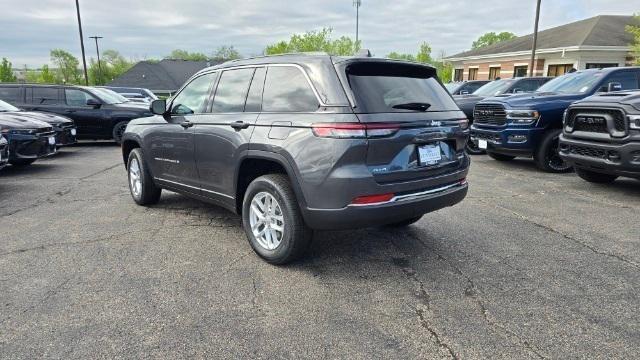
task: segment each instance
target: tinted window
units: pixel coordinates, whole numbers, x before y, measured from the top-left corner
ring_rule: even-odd
[[[266,68],[258,68],[255,72],[248,95],[245,108],[245,112],[260,112],[262,107],[262,100],[265,78],[266,72]]]
[[[236,112],[243,112],[249,86],[254,72],[254,68],[246,68],[248,69],[231,70],[223,72],[216,91],[212,111],[215,112],[221,113]]]
[[[462,90],[467,91],[470,93],[470,94],[474,92],[485,84],[487,83],[477,82],[473,82],[475,83],[470,83]]]
[[[638,77],[637,79],[638,74],[636,72],[628,71],[624,71],[622,72],[618,72],[610,75],[607,79],[603,85],[605,92],[608,88],[608,83],[620,83],[622,86],[622,90],[638,89]]]
[[[263,97],[263,111],[274,112],[309,112],[316,111],[319,106],[317,99],[304,75],[298,68],[292,67],[269,67],[267,71],[265,86]]]
[[[201,113],[208,98],[210,86],[216,78],[216,73],[210,73],[201,76],[195,79],[191,82],[176,96],[172,102],[172,113],[186,115],[186,114]]]
[[[393,112],[458,110],[458,108],[452,98],[440,84],[436,77],[435,70],[425,66],[390,63],[363,63],[349,65],[346,70],[350,87],[356,99],[356,111],[367,113]],[[411,104],[426,105],[426,109],[422,108],[412,108]]]
[[[536,91],[540,92],[576,93],[574,94],[587,93],[603,78],[603,73],[598,71],[585,71],[583,72],[579,72],[569,73],[551,80],[542,86]]]
[[[524,92],[532,92],[538,89],[540,85],[539,81],[536,79],[533,79],[529,80],[522,80],[515,84],[513,88],[513,92],[519,91]]]
[[[76,89],[65,89],[66,104],[70,106],[86,106],[88,100],[94,98],[86,92]]]
[[[475,95],[482,96],[486,97],[495,96],[502,94],[510,88],[516,80],[510,79],[504,79],[502,80],[497,80],[489,83],[481,87],[473,93]]]
[[[0,99],[10,103],[19,103],[23,102],[23,100],[21,96],[21,88],[19,87],[15,87],[11,86],[13,87],[0,88]]]
[[[58,88],[38,87],[34,87],[32,94],[33,100],[33,104],[38,105],[55,105],[59,104],[58,97]]]

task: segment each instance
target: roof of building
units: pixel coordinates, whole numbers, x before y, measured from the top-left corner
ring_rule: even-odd
[[[541,31],[538,34],[537,49],[549,49],[579,46],[629,46],[633,40],[633,36],[625,30],[625,26],[631,24],[640,25],[633,16],[601,15]],[[498,54],[526,51],[531,51],[534,34],[530,34],[488,46],[459,53],[447,58],[449,59]]]
[[[168,59],[164,59],[158,62],[148,61],[140,61],[129,70],[108,84],[108,86],[147,88],[154,92],[175,91],[179,89],[192,75],[203,69],[219,63],[215,61],[197,61]]]

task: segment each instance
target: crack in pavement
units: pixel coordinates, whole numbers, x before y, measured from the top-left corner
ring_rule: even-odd
[[[41,245],[36,247],[26,248],[13,250],[2,253],[0,253],[0,257],[9,255],[27,253],[25,252],[44,250],[53,247],[78,245],[82,245],[89,244],[114,240],[122,236],[127,235],[132,233],[134,231],[129,231],[127,232],[119,233],[96,239],[76,241],[66,242],[61,242]]]

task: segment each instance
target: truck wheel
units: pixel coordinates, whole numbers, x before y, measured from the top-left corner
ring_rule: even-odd
[[[161,188],[157,187],[153,181],[152,177],[148,170],[147,164],[144,159],[144,158],[141,148],[135,148],[129,155],[127,167],[130,192],[135,202],[141,206],[155,204],[159,201],[161,194]]]
[[[610,183],[616,180],[619,176],[614,175],[599,173],[587,170],[580,168],[575,168],[577,175],[584,180],[593,183],[598,183],[603,184]]]
[[[408,226],[413,224],[419,221],[423,216],[424,215],[419,216],[401,221],[398,222],[385,225],[385,227],[392,228],[399,228]]]
[[[112,131],[112,135],[115,142],[119,145],[122,143],[122,138],[123,136],[128,123],[127,121],[124,121],[117,123],[114,127]]]
[[[18,167],[27,166],[31,164],[37,160],[35,159],[16,159],[14,160],[10,160],[9,163],[14,166]]]
[[[485,149],[480,149],[476,143],[470,139],[469,139],[466,144],[465,148],[468,154],[473,155],[482,155],[486,153]]]
[[[243,200],[242,213],[243,226],[251,246],[255,252],[267,262],[273,264],[285,264],[299,258],[307,249],[311,243],[313,231],[304,223],[295,194],[287,177],[281,174],[269,174],[258,178],[249,184]]]
[[[534,160],[538,168],[544,171],[552,173],[564,173],[571,172],[573,169],[572,165],[564,161],[559,154],[559,137],[562,131],[561,129],[552,129],[545,133],[539,146],[534,155]]]
[[[498,161],[507,162],[505,161],[510,161],[516,158],[515,156],[501,154],[487,151],[487,155],[493,159]]]

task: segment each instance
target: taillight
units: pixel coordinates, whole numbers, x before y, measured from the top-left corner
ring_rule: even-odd
[[[356,198],[352,201],[351,205],[370,205],[388,202],[394,198],[395,194],[393,193],[386,194],[372,195],[365,196],[361,196]]]
[[[352,123],[320,123],[312,125],[312,130],[315,136],[319,137],[336,138],[374,138],[391,136],[398,132],[400,128],[400,125],[378,123],[374,124]]]

